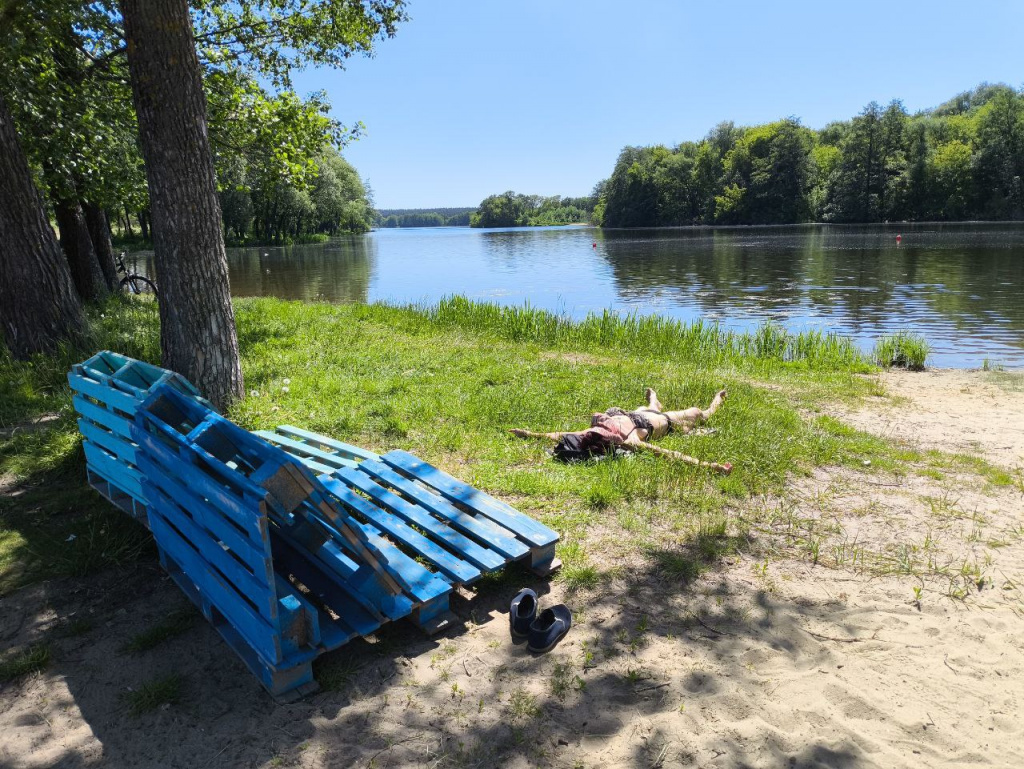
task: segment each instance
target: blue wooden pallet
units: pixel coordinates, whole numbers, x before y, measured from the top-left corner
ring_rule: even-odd
[[[149,509],[149,520],[164,566],[273,695],[303,694],[315,687],[310,663],[319,654],[341,645],[355,635],[371,634],[385,622],[408,616],[425,626],[447,623],[450,585],[401,550],[370,522],[373,505],[362,496],[330,494],[314,474],[290,455],[242,429],[191,398],[161,384],[137,408],[133,431]]]
[[[147,503],[136,456],[137,448],[131,437],[131,425],[137,406],[158,384],[167,384],[209,406],[192,384],[178,374],[110,351],[102,351],[83,363],[74,365],[68,376],[69,385],[74,392],[73,403],[79,415],[78,421],[87,462],[87,477],[90,485],[119,508],[145,523],[147,511]]]
[[[514,561],[527,560],[534,572],[546,577],[562,564],[554,555],[559,534],[499,500],[452,477],[407,452],[398,450],[381,455],[286,424],[273,431],[258,431],[258,435],[299,459],[318,474],[326,489],[342,500],[361,496],[371,499],[375,505],[366,511],[373,524],[397,542],[415,552],[443,577],[454,584],[467,584]]]

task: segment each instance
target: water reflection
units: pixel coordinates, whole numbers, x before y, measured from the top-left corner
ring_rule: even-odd
[[[579,317],[605,308],[660,314],[682,319],[709,318],[735,329],[747,329],[771,319],[796,329],[819,328],[853,336],[867,349],[880,334],[907,328],[923,333],[934,347],[934,365],[979,366],[985,358],[1011,366],[1024,367],[1024,225],[933,225],[763,227],[601,231],[579,227],[493,230],[446,228],[388,230],[336,239],[325,245],[228,250],[232,291],[237,296],[268,295],[302,300],[432,302],[452,293],[507,304],[530,304]]]

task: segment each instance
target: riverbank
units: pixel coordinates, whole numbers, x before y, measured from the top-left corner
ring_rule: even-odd
[[[292,706],[275,705],[159,570],[144,532],[84,488],[81,453],[62,378],[73,357],[25,364],[0,363],[0,580],[4,682],[0,693],[3,763],[15,767],[100,761],[135,766],[255,765],[650,766],[707,765],[906,766],[1020,762],[1022,749],[1012,685],[1024,670],[1021,636],[1024,523],[1019,377],[992,371],[881,375],[833,341],[735,335],[727,346],[704,330],[597,319],[589,326],[455,302],[427,310],[243,300],[236,306],[248,396],[231,414],[249,429],[292,423],[376,449],[404,447],[559,529],[564,570],[550,585],[520,572],[482,583],[455,608],[465,623],[440,639],[426,640],[400,623],[321,660],[318,675],[326,691]],[[666,405],[703,405],[723,386],[731,396],[704,436],[670,436],[662,445],[734,465],[728,478],[648,457],[567,467],[552,462],[541,445],[510,438],[508,428],[576,429],[592,410],[639,404],[645,384],[655,386]],[[577,627],[553,653],[534,659],[507,641],[507,599],[525,583],[573,606]],[[95,314],[97,344],[151,360],[158,353],[154,308],[142,301],[115,302]]]

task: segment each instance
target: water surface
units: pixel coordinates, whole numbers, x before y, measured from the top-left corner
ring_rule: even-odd
[[[432,302],[454,293],[497,303],[533,305],[578,317],[608,308],[624,312],[657,313],[685,320],[712,319],[731,329],[744,330],[771,319],[795,330],[818,328],[852,336],[867,350],[879,335],[905,328],[923,334],[932,345],[932,366],[977,367],[985,362],[1024,368],[1024,224],[922,224],[873,226],[808,225],[804,226],[630,230],[601,230],[590,228],[489,229],[449,228],[393,229],[339,238],[322,245],[230,249],[228,253],[232,290],[238,296],[274,295],[281,298],[338,302],[355,301]],[[143,254],[141,267],[150,267],[149,255]]]

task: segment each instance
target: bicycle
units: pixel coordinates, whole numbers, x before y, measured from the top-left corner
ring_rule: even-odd
[[[126,276],[120,280],[120,287],[122,291],[136,295],[148,294],[150,293],[157,299],[159,299],[156,283],[148,277],[134,273],[129,273],[124,260],[126,252],[122,251],[117,258],[117,272]]]

